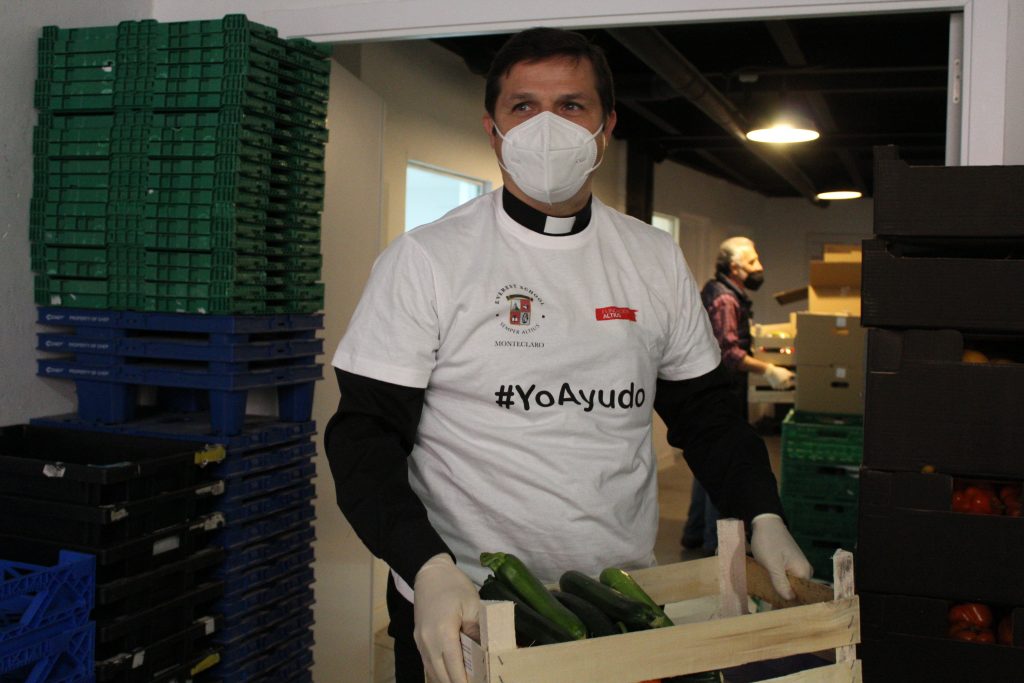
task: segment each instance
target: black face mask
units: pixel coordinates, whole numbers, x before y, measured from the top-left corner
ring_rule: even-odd
[[[758,290],[764,284],[764,272],[762,271],[749,273],[743,282],[743,286],[747,289],[754,291]]]

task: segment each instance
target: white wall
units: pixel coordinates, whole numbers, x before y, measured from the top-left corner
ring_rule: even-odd
[[[338,406],[339,392],[330,361],[355,308],[381,242],[381,192],[384,103],[378,95],[336,63],[332,69],[327,123],[330,133],[325,158],[326,177],[325,200],[321,229],[325,290],[325,379],[316,386],[313,416],[321,433]],[[337,508],[334,484],[323,448],[318,437],[315,565],[315,679],[335,683],[361,683],[371,680],[371,658],[372,558]]]
[[[0,72],[0,154],[0,321],[0,349],[3,355],[3,390],[0,394],[0,425],[23,422],[32,417],[73,411],[76,406],[73,386],[66,381],[46,380],[36,377],[35,313],[28,233],[29,210],[32,191],[32,131],[36,121],[34,105],[34,82],[36,77],[37,41],[44,25],[71,27],[111,25],[123,20],[148,18],[152,12],[152,0],[0,0],[0,43],[4,48],[4,64]]]
[[[786,322],[789,312],[806,309],[806,302],[780,306],[772,297],[773,293],[807,285],[808,259],[821,257],[813,251],[815,245],[825,242],[855,243],[870,236],[872,231],[872,202],[868,200],[833,202],[826,208],[816,207],[803,198],[769,199],[721,180],[704,175],[670,162],[655,166],[654,210],[680,217],[680,244],[697,281],[702,284],[713,275],[713,264],[721,241],[730,236],[744,235],[754,239],[766,271],[766,284],[762,290],[751,293],[757,323]]]

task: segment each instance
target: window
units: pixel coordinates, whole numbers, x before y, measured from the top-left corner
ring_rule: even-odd
[[[655,227],[671,234],[674,240],[678,243],[679,237],[679,218],[676,216],[654,212],[651,223]]]
[[[407,167],[405,225],[406,231],[439,218],[452,209],[471,199],[479,196],[489,190],[488,182],[410,161]]]

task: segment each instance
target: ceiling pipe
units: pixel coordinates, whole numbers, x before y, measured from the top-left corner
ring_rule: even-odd
[[[688,100],[758,157],[798,192],[814,204],[825,204],[815,198],[817,191],[808,177],[778,148],[752,142],[746,139],[747,122],[731,101],[719,91],[656,29],[647,27],[607,29],[608,33],[625,47]]]

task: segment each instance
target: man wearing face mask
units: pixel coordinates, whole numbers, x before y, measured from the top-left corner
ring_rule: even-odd
[[[379,257],[334,360],[342,396],[338,410],[325,430],[325,445],[343,513],[368,548],[391,567],[387,596],[398,683],[422,683],[424,670],[439,683],[465,683],[459,632],[478,634],[478,587],[489,572],[479,564],[480,552],[503,551],[518,555],[544,582],[554,582],[568,568],[595,575],[605,566],[651,566],[658,522],[656,465],[651,444],[652,409],[669,424],[670,441],[681,448],[723,513],[743,519],[751,530],[753,555],[771,572],[778,591],[792,596],[785,572],[809,577],[811,567],[787,531],[764,444],[735,412],[717,344],[683,255],[667,234],[613,210],[591,195],[591,174],[604,157],[616,120],[610,73],[601,51],[579,34],[540,27],[514,35],[495,58],[487,78],[483,124],[503,175],[504,187],[458,207],[439,220],[398,237]]]
[[[721,351],[722,365],[726,368],[736,411],[746,420],[748,416],[748,373],[762,375],[774,389],[788,389],[794,387],[795,377],[788,369],[758,360],[751,353],[752,304],[746,292],[759,290],[764,281],[764,270],[753,242],[747,237],[731,237],[721,243],[715,265],[715,277],[707,282],[701,292],[701,300],[708,313],[714,335]],[[717,547],[716,522],[720,515],[699,481],[695,478],[692,488],[690,505],[681,543],[686,548],[702,547],[706,554],[713,554]]]

